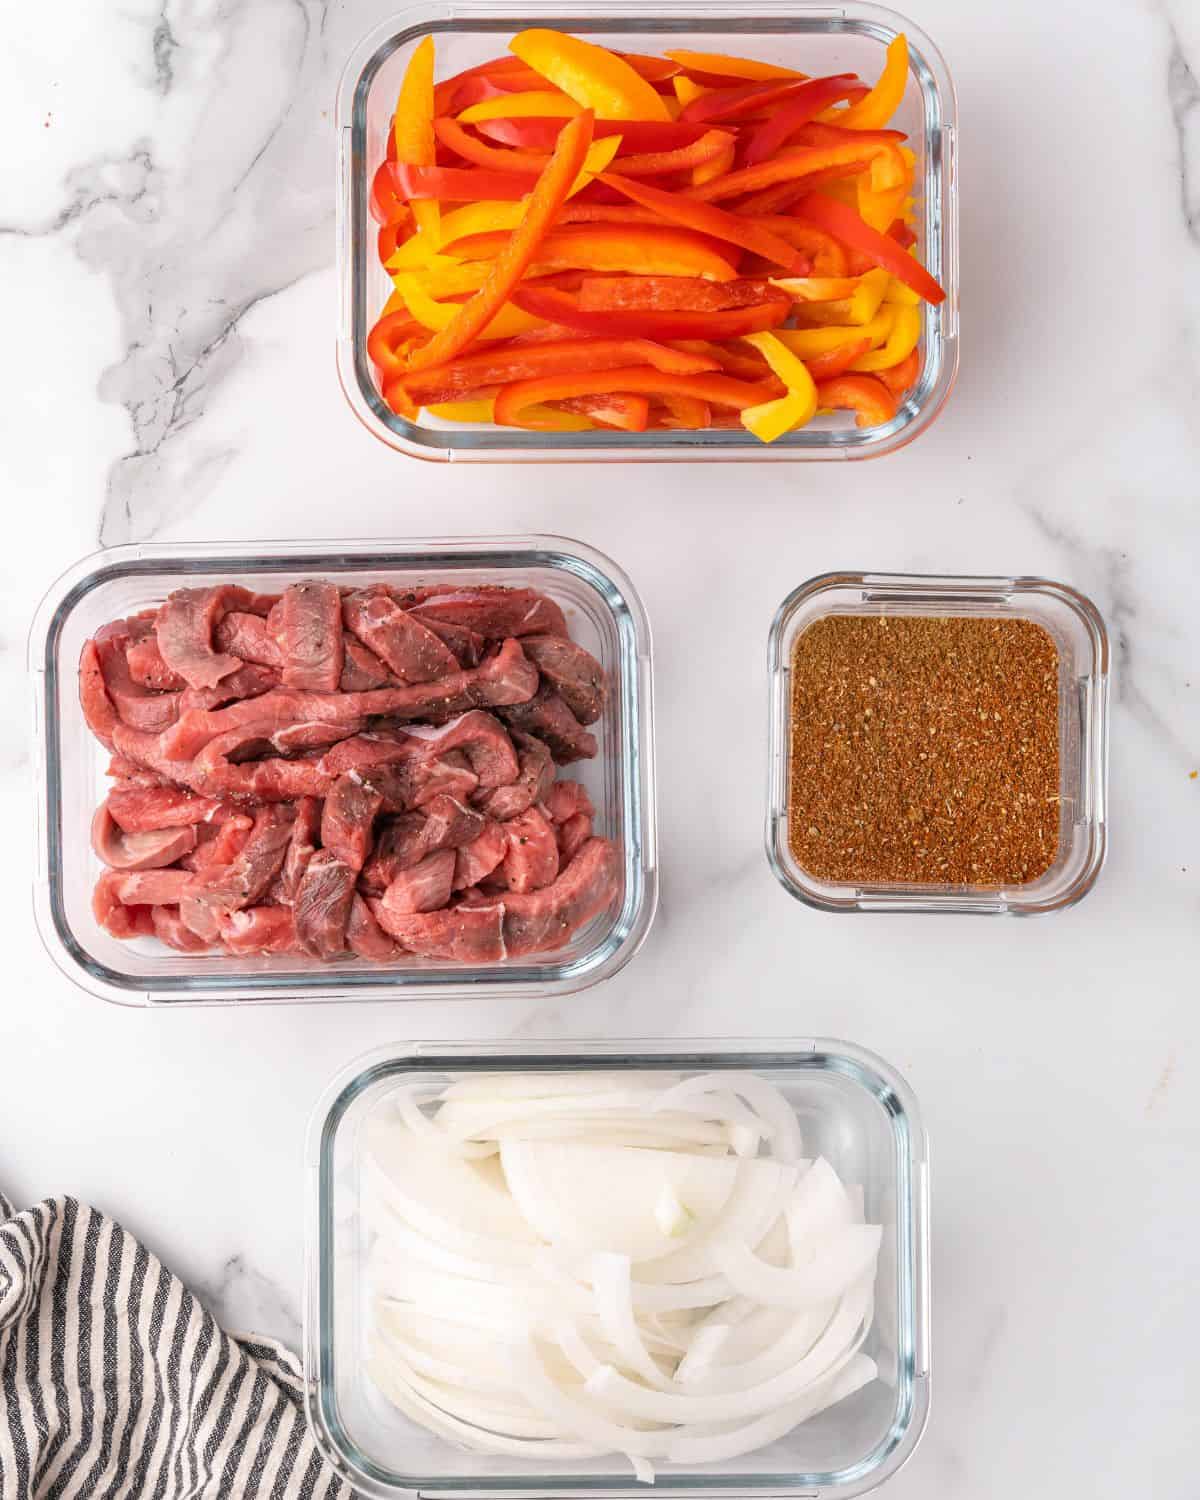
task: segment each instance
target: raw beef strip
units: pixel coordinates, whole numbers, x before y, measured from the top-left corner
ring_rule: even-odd
[[[316,849],[323,808],[321,801],[313,797],[301,797],[296,804],[296,816],[289,845],[281,874],[284,899],[288,905],[293,903],[305,871]]]
[[[560,695],[580,723],[586,725],[596,722],[601,716],[607,693],[606,675],[600,664],[588,651],[567,638],[551,635],[522,637],[522,650],[537,665],[542,675]]]
[[[266,619],[251,613],[232,611],[224,616],[215,627],[214,640],[219,649],[246,662],[281,669],[283,665],[283,652],[271,632]]]
[[[505,945],[510,956],[519,957],[538,952],[552,951],[566,945],[573,933],[608,906],[618,890],[620,878],[620,857],[615,845],[604,839],[594,838],[588,841],[551,886],[525,894],[506,894],[503,898]]]
[[[191,895],[195,878],[189,871],[177,869],[155,869],[120,874],[112,889],[117,900],[126,906],[145,905],[177,905],[182,898]]]
[[[455,870],[452,885],[453,890],[464,890],[476,885],[497,870],[507,854],[509,845],[508,835],[503,825],[489,820],[479,836],[471,842],[457,849]]]
[[[382,898],[380,920],[386,926],[387,920],[393,916],[436,911],[445,907],[450,898],[455,865],[455,852],[451,849],[444,849],[427,856],[411,868],[400,872],[388,886]]]
[[[344,639],[345,658],[339,685],[341,691],[350,692],[365,691],[385,686],[391,681],[388,671],[381,661],[359,641],[352,636],[346,635]]]
[[[290,724],[276,730],[270,737],[271,745],[281,754],[290,754],[299,750],[322,749],[337,743],[348,734],[356,732],[362,725],[361,719],[344,723],[332,723],[308,720]]]
[[[338,689],[344,661],[341,595],[334,584],[307,579],[285,588],[279,603],[272,611],[268,622],[275,634],[283,655],[282,677],[285,687],[308,691],[333,693]]]
[[[482,816],[453,797],[440,795],[431,800],[423,812],[408,812],[390,821],[381,831],[375,856],[364,871],[364,879],[370,889],[380,889],[390,884],[400,872],[412,868],[430,854],[445,849],[453,849],[472,842],[483,830],[485,822]]]
[[[181,899],[178,908],[181,923],[195,936],[209,946],[219,941],[220,937],[219,912],[192,896]]]
[[[547,744],[533,736],[514,729],[510,737],[516,748],[520,770],[517,778],[513,783],[476,795],[473,802],[492,819],[503,821],[516,816],[542,800],[549,792],[554,782],[554,763]]]
[[[363,897],[355,892],[352,902],[346,937],[348,947],[359,958],[374,962],[390,962],[398,956],[398,947],[379,925]]]
[[[414,591],[411,609],[418,617],[464,626],[486,638],[498,639],[536,634],[568,635],[566,623],[560,607],[544,595],[530,589],[496,586],[452,587]],[[404,595],[396,595],[398,602],[406,608]]]
[[[196,829],[198,837],[195,851],[181,859],[182,866],[199,873],[210,871],[218,867],[231,865],[244,848],[254,824],[254,818],[246,814],[236,814],[217,824],[202,824]]]
[[[425,821],[422,836],[425,847],[423,852],[432,852],[439,849],[456,848],[473,841],[483,830],[486,821],[481,814],[452,797],[444,794],[437,796],[423,807]]]
[[[94,889],[92,904],[93,914],[98,924],[113,937],[126,939],[154,935],[153,914],[151,905],[125,905],[119,900],[118,889],[127,876],[119,872],[108,872],[100,877]]]
[[[170,785],[169,778],[165,778],[123,755],[113,755],[104,774],[118,783],[120,790],[131,790],[135,788],[146,788],[165,787]]]
[[[253,828],[243,848],[230,866],[214,870],[201,887],[189,892],[212,906],[226,910],[237,910],[253,905],[271,883],[282,867],[290,841],[295,814],[292,808],[273,805],[264,808],[256,815]]]
[[[330,852],[322,850],[314,854],[301,881],[294,904],[296,934],[300,947],[312,956],[328,960],[345,950],[347,929],[354,894],[355,872]]]
[[[229,951],[235,954],[289,953],[297,950],[297,935],[293,912],[289,907],[264,905],[233,912],[221,912],[218,916],[220,937]]]
[[[212,588],[187,588],[173,592],[159,610],[156,623],[157,641],[164,663],[191,687],[209,688],[243,664],[236,656],[214,650],[213,633],[217,622],[230,609],[236,607],[245,591],[232,585]]]
[[[155,635],[151,633],[138,640],[130,642],[126,655],[130,673],[134,680],[143,686],[158,691],[177,691],[186,687],[185,682],[165,664],[162,658]]]
[[[376,837],[374,851],[363,867],[361,879],[362,889],[373,895],[381,895],[401,871],[417,863],[425,852],[421,844],[425,821],[424,815],[418,812],[406,812],[381,824]]]
[[[432,682],[461,670],[458,659],[433,631],[403,610],[384,591],[369,589],[348,596],[342,605],[344,624],[403,683],[411,684]]]
[[[159,905],[152,908],[152,921],[155,935],[166,945],[183,952],[191,953],[207,951],[212,945],[210,941],[192,931],[181,918],[178,906]]]
[[[366,772],[378,766],[411,758],[417,753],[411,740],[404,730],[351,735],[331,748],[320,759],[321,770],[336,775],[349,771]]]
[[[412,739],[422,741],[430,755],[443,755],[450,750],[462,750],[478,778],[480,788],[488,788],[509,785],[518,778],[520,767],[516,751],[503,725],[491,714],[476,710],[457,717],[438,727],[409,725],[405,731]]]
[[[485,638],[467,627],[430,617],[424,617],[423,622],[451,651],[460,665],[467,668],[477,666],[484,657],[486,646]]]
[[[151,733],[161,732],[177,720],[181,706],[181,695],[177,693],[157,693],[143,686],[131,676],[126,654],[127,640],[112,638],[98,640],[97,647],[99,662],[107,695],[123,722]]]
[[[566,779],[556,781],[544,798],[546,810],[552,821],[556,824],[564,823],[575,814],[584,813],[590,818],[594,816],[594,806],[586,789],[581,783]]]
[[[593,817],[589,814],[580,811],[555,827],[560,857],[560,863],[564,866],[570,862],[576,854],[591,837],[593,830]]]
[[[500,717],[511,726],[542,739],[549,747],[557,764],[567,764],[577,760],[593,758],[597,752],[597,741],[591,733],[582,728],[561,696],[555,692],[549,683],[543,682],[534,697],[518,705],[500,708]]]
[[[479,780],[460,751],[450,751],[445,756],[434,759],[413,755],[391,764],[377,766],[362,773],[364,779],[382,796],[384,812],[395,813],[422,808],[439,796],[446,795],[463,802],[475,791]]]
[[[260,802],[287,803],[304,796],[325,797],[332,783],[332,778],[320,774],[314,761],[302,759],[292,761],[273,759],[265,761],[217,766],[204,773],[198,784],[200,789],[220,797]]]
[[[235,701],[252,699],[263,695],[280,686],[280,673],[275,669],[251,663],[240,667],[211,688],[199,689],[187,688],[178,696],[179,712],[214,709]]]
[[[108,794],[105,804],[115,823],[126,833],[140,833],[198,824],[216,817],[221,807],[220,803],[174,787],[114,788]]]
[[[125,834],[115,822],[106,804],[102,804],[94,815],[91,830],[92,847],[99,858],[110,868],[129,871],[165,868],[193,850],[198,840],[194,827],[179,827]]]
[[[503,873],[509,890],[520,893],[539,890],[551,884],[559,873],[559,850],[553,826],[539,809],[533,807],[508,821],[504,826],[508,836],[508,851],[503,862]]]
[[[82,650],[79,669],[79,683],[80,701],[85,720],[92,732],[109,751],[114,750],[114,732],[119,722],[118,717],[106,689],[98,650],[93,640],[88,640]]]
[[[359,773],[349,772],[337,779],[325,801],[320,830],[321,844],[356,872],[361,870],[371,847],[374,822],[381,809],[383,800],[381,794],[361,779]]]
[[[398,914],[385,915],[379,901],[372,908],[381,925],[409,952],[417,956],[448,959],[471,964],[491,963],[506,956],[502,934],[504,907],[498,904],[455,907],[430,913],[406,916]]]

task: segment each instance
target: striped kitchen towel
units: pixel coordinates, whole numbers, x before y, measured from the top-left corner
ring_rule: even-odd
[[[320,1457],[305,1424],[300,1370],[294,1355],[273,1340],[229,1337],[177,1278],[114,1221],[70,1198],[49,1199],[19,1214],[0,1193],[0,1500],[346,1500],[353,1492]]]

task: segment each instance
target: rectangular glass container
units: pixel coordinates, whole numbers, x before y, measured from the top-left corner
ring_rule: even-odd
[[[398,11],[364,38],[347,63],[337,97],[337,250],[340,300],[337,353],[340,380],[353,411],[373,435],[410,456],[433,460],[510,461],[692,460],[769,461],[864,458],[895,451],[928,427],[942,408],[956,376],[958,357],[958,276],[955,95],[945,61],[922,30],[893,10],[862,2],[835,7],[796,0],[729,0],[698,7],[680,0],[663,0],[647,14],[624,0],[534,0],[508,11],[487,0],[423,0]],[[602,431],[562,434],[447,423],[424,413],[414,422],[394,414],[382,400],[366,350],[366,338],[393,287],[376,254],[377,225],[369,213],[370,179],[383,157],[401,79],[413,50],[427,34],[435,37],[438,79],[502,53],[512,35],[529,26],[557,26],[616,49],[652,51],[671,47],[741,53],[816,75],[855,70],[870,83],[881,71],[887,44],[902,30],[909,44],[910,71],[906,94],[893,124],[907,132],[914,152],[918,243],[915,251],[948,294],[940,308],[923,303],[923,373],[890,423],[860,431],[851,412],[824,416],[768,445],[741,429],[635,434]]]
[[[916,1101],[906,1082],[880,1058],[844,1043],[824,1040],[642,1041],[617,1042],[460,1044],[425,1043],[376,1051],[337,1075],[312,1117],[306,1156],[308,1203],[305,1328],[306,1401],[313,1432],[326,1455],[359,1494],[379,1500],[395,1496],[492,1497],[511,1496],[629,1500],[661,1492],[677,1496],[858,1495],[875,1488],[911,1455],[923,1430],[930,1399],[929,1340],[928,1151]],[[874,1326],[865,1349],[879,1364],[880,1378],[770,1446],[744,1458],[690,1469],[661,1466],[652,1489],[636,1483],[620,1458],[542,1464],[481,1456],[462,1450],[405,1418],[377,1391],[365,1373],[367,1338],[366,1232],[360,1217],[365,1123],[399,1086],[421,1079],[476,1073],[567,1072],[598,1069],[697,1072],[752,1069],[782,1088],[798,1113],[805,1155],[824,1154],[845,1181],[863,1186],[866,1220],[883,1225]]]
[[[1095,882],[1105,858],[1109,647],[1104,622],[1092,601],[1066,585],[1041,579],[839,573],[819,576],[801,585],[783,601],[772,625],[767,649],[770,693],[769,782],[766,846],[770,865],[783,886],[798,899],[825,911],[927,911],[1027,915],[1060,910],[1081,899]],[[816,620],[833,614],[1008,618],[1035,621],[1051,635],[1059,655],[1058,713],[1060,834],[1057,857],[1044,874],[1028,884],[980,888],[936,884],[837,883],[818,879],[799,864],[789,845],[790,730],[791,659],[797,637]]]
[[[635,588],[613,561],[578,543],[552,536],[447,540],[124,546],[86,558],[53,586],[39,607],[30,636],[29,667],[34,699],[39,860],[34,884],[36,921],[48,951],[67,975],[101,998],[127,1004],[258,1000],[357,999],[568,994],[612,975],[633,955],[651,925],[657,896],[650,627]],[[597,758],[568,767],[566,774],[585,783],[596,806],[596,832],[621,842],[624,879],[615,909],[585,924],[559,952],[482,966],[412,957],[385,967],[350,958],[326,965],[303,957],[177,953],[150,939],[119,941],[100,928],[91,911],[92,888],[102,868],[90,846],[90,822],[107,789],[108,754],[87,728],[79,706],[77,666],[83,644],[102,624],[158,604],[172,589],[230,581],[266,592],[313,575],[353,586],[380,580],[406,587],[422,582],[528,585],[546,592],[564,609],[573,636],[599,659],[611,682],[610,700],[594,731],[600,744]]]

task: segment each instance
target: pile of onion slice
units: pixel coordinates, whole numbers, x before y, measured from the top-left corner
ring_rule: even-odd
[[[845,1185],[826,1159],[804,1160],[796,1113],[778,1088],[759,1076],[733,1070],[695,1076],[618,1070],[589,1073],[472,1075],[408,1085],[386,1097],[366,1122],[362,1201],[370,1248],[370,1375],[387,1398],[420,1425],[478,1454],[558,1462],[623,1454],[639,1479],[652,1483],[656,1464],[692,1466],[729,1460],[769,1444],[877,1377],[876,1365],[862,1350],[870,1330],[881,1229],[864,1223],[862,1189]]]

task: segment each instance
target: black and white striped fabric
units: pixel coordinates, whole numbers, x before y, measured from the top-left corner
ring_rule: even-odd
[[[114,1221],[70,1198],[49,1199],[19,1214],[0,1193],[0,1500],[335,1500],[351,1500],[352,1491],[321,1458],[305,1425],[299,1364],[289,1351],[272,1340],[230,1337],[175,1276]]]

